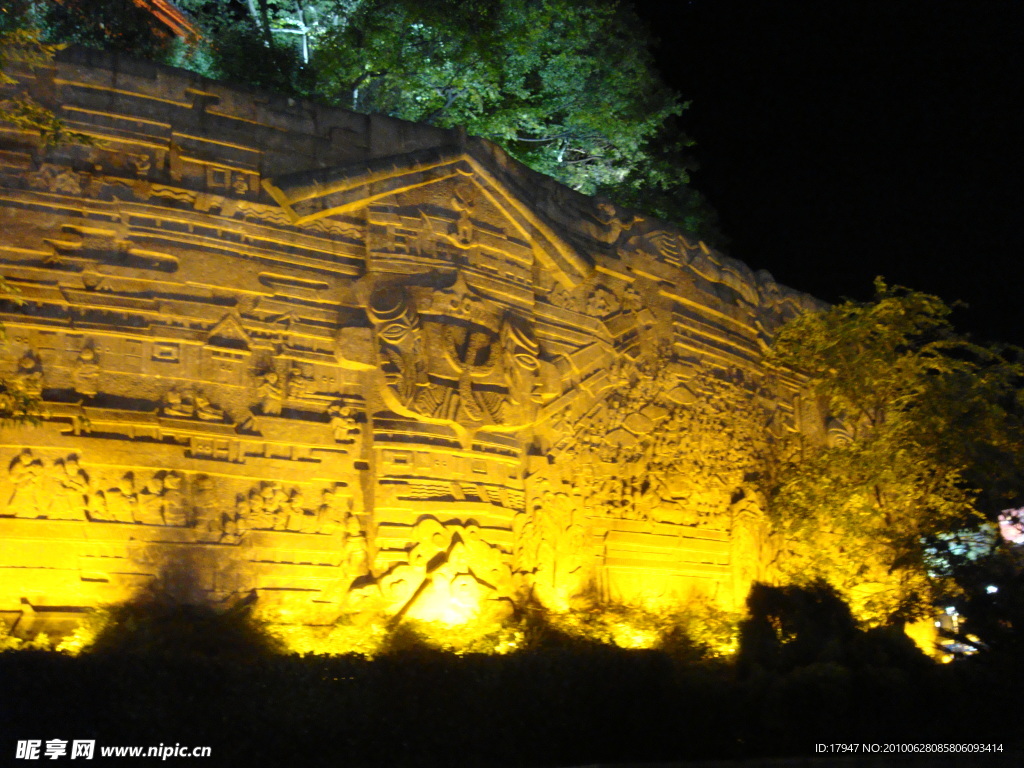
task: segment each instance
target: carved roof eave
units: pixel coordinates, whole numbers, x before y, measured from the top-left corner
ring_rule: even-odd
[[[325,217],[354,212],[380,199],[458,176],[470,179],[520,231],[523,237],[533,243],[536,256],[564,287],[571,289],[591,273],[592,268],[584,258],[533,210],[529,204],[497,179],[485,164],[462,148],[452,147],[396,155],[356,164],[292,173],[263,181],[263,186],[296,225],[301,225]]]

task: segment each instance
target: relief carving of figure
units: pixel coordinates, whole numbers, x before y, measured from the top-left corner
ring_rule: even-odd
[[[237,494],[233,517],[237,522],[238,533],[244,530],[287,531],[312,534],[344,534],[347,528],[353,501],[351,493],[345,483],[336,483],[331,487],[322,491],[320,504],[310,503],[304,490],[298,487],[287,491],[278,482],[265,481],[245,494]]]
[[[474,235],[471,215],[476,205],[476,189],[470,182],[464,181],[456,185],[450,202],[453,209],[457,212],[458,218],[452,229],[452,234],[457,244],[463,247],[467,247],[472,244]]]
[[[136,174],[140,177],[145,177],[151,169],[152,165],[152,160],[148,154],[129,155],[129,163],[133,168]]]
[[[197,418],[204,421],[220,422],[224,420],[225,412],[220,408],[211,404],[210,400],[199,390],[185,394],[176,388],[171,388],[164,396],[162,407],[162,415],[180,418]]]
[[[590,221],[584,219],[583,223],[588,234],[597,241],[609,245],[616,244],[623,232],[628,231],[641,220],[634,216],[627,222],[622,219],[616,206],[607,199],[599,196],[595,201],[594,211],[590,216]]]
[[[503,324],[501,331],[501,358],[509,396],[504,400],[497,421],[502,424],[525,424],[533,422],[536,418],[539,406],[560,394],[553,382],[555,374],[549,375],[547,382],[542,375],[550,365],[540,360],[540,347],[522,324],[510,319]]]
[[[40,397],[43,389],[43,374],[41,364],[37,358],[31,353],[27,353],[18,360],[18,367],[11,380],[11,385],[13,389],[20,392],[29,397]]]
[[[260,399],[261,412],[266,415],[280,415],[283,407],[284,393],[284,388],[281,383],[279,374],[275,370],[270,370],[257,377],[257,394]]]
[[[183,527],[187,526],[189,522],[186,496],[182,490],[183,478],[179,473],[172,471],[166,474],[163,480],[164,487],[163,494],[164,505],[163,510],[165,524],[169,526]]]
[[[164,525],[163,502],[163,497],[164,486],[163,477],[158,473],[153,475],[138,494],[136,498],[135,513],[135,522],[147,525]]]
[[[301,367],[297,365],[293,365],[289,370],[286,385],[288,398],[302,398],[310,393],[315,382],[312,378],[306,376]]]
[[[60,193],[81,196],[82,192],[82,184],[80,175],[71,169],[51,164],[42,164],[38,172],[28,175],[29,187]]]
[[[348,573],[353,577],[363,576],[369,573],[369,551],[365,532],[362,528],[358,519],[355,515],[350,515],[347,521],[346,539],[343,557],[343,563]]]
[[[352,432],[358,428],[352,407],[339,403],[335,403],[328,407],[327,413],[335,441],[339,442],[349,440]]]
[[[219,522],[220,534],[219,541],[226,543],[237,543],[247,530],[246,525],[246,518],[239,514],[237,508],[222,510],[219,517]]]
[[[352,505],[352,498],[346,487],[341,484],[337,484],[322,492],[322,503],[319,514],[319,532],[326,534],[332,534],[347,531],[348,518]]]
[[[449,397],[447,412],[450,418],[459,421],[494,423],[494,415],[482,395],[474,390],[474,380],[489,376],[497,364],[492,334],[483,329],[467,329],[445,324],[442,329],[443,346],[442,350],[446,359],[458,376],[457,399]],[[435,413],[445,413],[438,409]]]
[[[639,311],[643,309],[643,300],[640,293],[634,284],[628,284],[623,291],[622,308],[628,311]]]
[[[560,383],[555,367],[539,359],[540,349],[526,319],[515,316],[502,317],[497,306],[477,296],[459,276],[450,287],[442,289],[416,288],[408,291],[392,286],[377,292],[370,300],[369,314],[376,330],[378,355],[385,385],[385,398],[396,412],[434,422],[451,424],[466,435],[480,428],[517,429],[535,422],[541,405],[559,394]],[[422,314],[414,308],[422,305]],[[440,354],[428,354],[428,348]]]
[[[420,390],[429,386],[426,345],[418,313],[403,289],[399,288],[388,288],[374,294],[367,311],[376,329],[381,365],[387,390],[393,393],[401,407],[411,408]]]
[[[557,284],[553,286],[548,295],[549,302],[553,305],[573,312],[577,312],[581,311],[581,303],[575,296],[560,285]]]
[[[638,509],[638,518],[655,522],[679,525],[692,525],[697,523],[697,515],[682,504],[675,500],[667,482],[666,471],[659,467],[650,466],[642,483],[642,494],[634,501]]]
[[[586,530],[577,517],[574,501],[567,493],[542,486],[543,490],[537,494],[529,512],[520,513],[515,523],[516,539],[516,571],[530,576],[536,594],[546,605],[562,608],[584,587],[586,576]]]
[[[250,527],[255,530],[266,530],[273,529],[275,520],[272,513],[268,512],[265,507],[263,495],[259,489],[252,489],[247,496],[239,494],[237,501],[238,511],[239,516],[248,516]]]
[[[44,467],[42,460],[34,457],[29,449],[25,449],[11,463],[9,467],[9,476],[13,486],[12,494],[8,500],[6,514],[18,517],[33,518],[41,516],[40,501],[40,488],[43,477]]]
[[[162,415],[183,418],[190,418],[194,416],[195,412],[195,406],[190,400],[185,398],[177,388],[171,388],[164,396],[162,407]]]
[[[318,529],[319,518],[318,510],[307,509],[305,496],[302,489],[296,488],[292,492],[287,505],[288,517],[287,530],[302,533],[315,533]]]
[[[235,518],[246,521],[243,527],[254,530],[287,530],[290,526],[290,516],[304,514],[302,495],[290,495],[277,482],[265,481],[257,487],[251,489],[247,495],[239,494],[237,498]],[[300,522],[296,517],[296,523]]]
[[[131,523],[136,521],[137,498],[135,488],[135,480],[133,472],[127,472],[122,478],[118,485],[108,490],[104,494],[108,516],[117,522]]]
[[[193,401],[195,409],[195,416],[200,419],[206,421],[213,421],[220,422],[224,420],[224,410],[211,404],[208,398],[198,391],[193,394]]]
[[[87,519],[86,511],[89,504],[90,485],[88,477],[79,465],[77,457],[71,456],[54,465],[58,490],[53,499],[49,516],[55,519],[65,519],[82,520]]]
[[[98,383],[100,368],[95,350],[92,346],[84,346],[80,352],[75,362],[72,375],[75,391],[83,395],[91,397],[98,393]]]

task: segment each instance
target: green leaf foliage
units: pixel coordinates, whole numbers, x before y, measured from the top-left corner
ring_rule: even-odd
[[[301,0],[250,0],[234,3],[181,0],[203,32],[202,43],[171,62],[212,76],[320,100],[363,113],[378,113],[444,127],[463,126],[471,134],[490,139],[530,167],[587,194],[598,194],[678,223],[708,242],[721,242],[714,214],[703,197],[688,187],[692,144],[677,122],[688,105],[662,81],[653,61],[654,39],[628,2],[609,0]]]
[[[394,2],[363,0],[321,34],[314,60],[328,79],[323,90],[348,107],[446,126],[463,125],[471,133],[495,140],[532,167],[589,194],[624,182],[642,163],[654,164],[645,151],[648,142],[658,135],[670,117],[682,113],[681,99],[660,81],[650,55],[651,42],[642,23],[627,5],[605,2],[574,3],[563,0],[506,0],[500,3],[441,0]]]
[[[888,286],[877,280],[875,301],[864,303],[847,301],[824,312],[801,315],[782,329],[775,342],[770,361],[804,376],[811,396],[829,427],[827,440],[807,442],[782,469],[772,490],[771,510],[778,528],[788,544],[779,566],[783,579],[796,584],[822,580],[839,590],[861,619],[874,623],[921,618],[941,592],[952,587],[929,571],[926,541],[976,526],[1022,492],[1021,459],[1024,454],[1020,351],[980,345],[955,332],[949,320],[951,309],[935,296]]]

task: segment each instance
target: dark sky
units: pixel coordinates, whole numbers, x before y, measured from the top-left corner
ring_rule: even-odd
[[[754,267],[768,269],[779,281],[829,300],[870,298],[874,276],[971,305],[954,316],[958,326],[978,337],[1024,344],[1024,221],[1021,186],[1024,162],[1024,1],[854,0],[693,0],[684,3],[637,3],[661,41],[658,56],[665,78],[693,104],[683,118],[701,167],[692,180],[719,211],[724,232],[732,239],[727,252]]]

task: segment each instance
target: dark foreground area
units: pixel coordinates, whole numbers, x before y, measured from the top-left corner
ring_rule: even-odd
[[[75,658],[32,650],[0,654],[2,765],[33,763],[14,759],[18,739],[95,739],[98,748],[105,745],[202,745],[212,747],[211,757],[196,764],[243,766],[571,766],[600,763],[753,758],[774,756],[815,757],[815,745],[841,742],[1002,744],[1003,755],[978,754],[975,765],[1006,765],[1007,753],[1024,747],[1018,712],[1024,675],[1010,660],[966,659],[947,665],[866,656],[854,662],[817,662],[784,670],[745,665],[684,661],[664,652],[593,647],[526,650],[509,656],[455,656],[422,648],[404,649],[374,659],[270,656],[248,660],[111,653],[88,654]],[[161,761],[122,759],[109,762],[135,765]],[[167,765],[189,761],[170,758]]]

